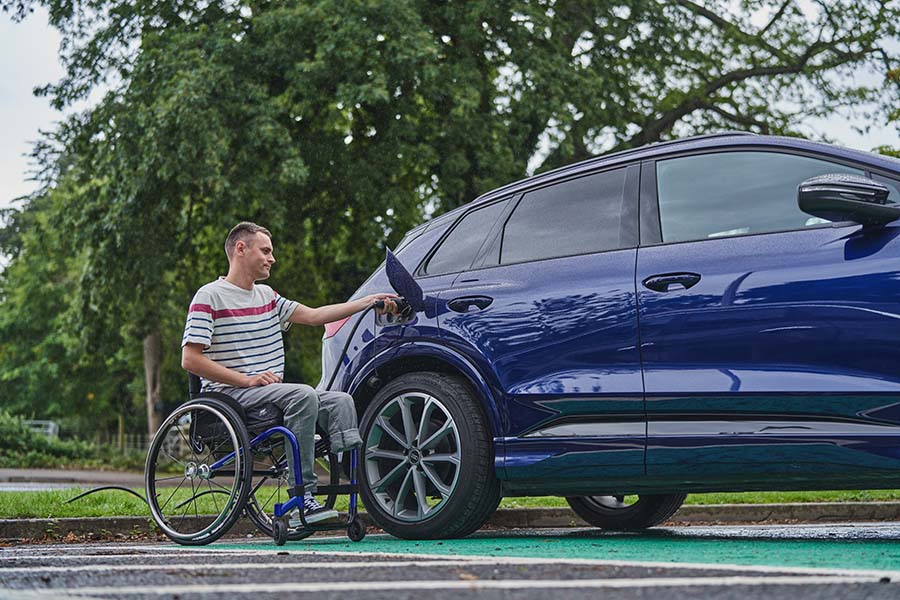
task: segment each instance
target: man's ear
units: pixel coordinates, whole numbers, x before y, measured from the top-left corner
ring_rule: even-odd
[[[247,247],[247,244],[242,240],[238,240],[235,245],[234,252],[235,255],[242,255]]]

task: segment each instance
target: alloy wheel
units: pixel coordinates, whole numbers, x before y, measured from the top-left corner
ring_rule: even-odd
[[[385,403],[375,418],[366,440],[364,462],[365,477],[381,509],[400,521],[421,521],[432,516],[442,509],[452,495],[459,481],[461,454],[460,438],[456,423],[447,407],[434,397],[426,393],[411,392],[400,395]]]

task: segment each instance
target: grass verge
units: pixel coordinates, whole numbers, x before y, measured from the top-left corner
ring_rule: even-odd
[[[104,491],[82,498],[68,505],[64,502],[88,488],[71,488],[42,491],[0,491],[0,519],[29,518],[107,517],[112,516],[151,516],[148,507],[142,500],[122,491]],[[693,494],[688,496],[686,504],[740,504],[822,502],[900,501],[900,490],[875,490],[871,491],[762,492]],[[563,497],[533,497],[504,498],[499,508],[559,508],[568,506]],[[217,511],[214,500],[208,497],[200,500],[199,510]],[[172,502],[174,506],[190,497],[189,491],[179,490],[173,497]],[[347,510],[347,498],[339,498],[336,507],[340,510]],[[271,499],[267,504],[267,510],[271,511],[275,500]],[[139,494],[143,495],[143,489],[135,489]],[[271,495],[264,493],[258,497],[263,498]]]

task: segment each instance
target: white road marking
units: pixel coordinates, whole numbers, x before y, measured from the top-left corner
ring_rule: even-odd
[[[477,564],[484,563],[507,565],[544,565],[548,564],[608,566],[722,571],[732,571],[767,574],[771,573],[855,577],[887,577],[894,581],[900,581],[900,570],[862,569],[843,569],[819,567],[806,567],[751,565],[740,564],[610,560],[604,559],[508,557],[502,556],[462,555],[452,555],[452,559],[465,563]],[[186,555],[208,558],[215,556],[277,556],[279,552],[286,552],[291,556],[306,556],[315,557],[336,556],[375,559],[431,561],[444,561],[451,557],[445,554],[329,551],[290,550],[283,547],[270,550],[244,550],[180,547],[159,547],[137,546],[133,549],[155,551],[142,554],[100,554],[54,555],[50,554],[14,555],[3,556],[6,551],[0,551],[0,573],[6,571],[1,562],[23,559],[81,560],[95,558],[105,559],[114,558],[136,558],[147,560],[156,556],[169,557],[176,555]],[[103,565],[97,564],[87,566],[98,567]]]
[[[271,563],[238,563],[174,564],[140,565],[104,564],[68,566],[39,566],[0,568],[0,574],[17,573],[74,573],[96,571],[104,572],[117,571],[153,571],[157,570],[172,571],[178,570],[193,571],[249,570],[256,569],[266,570],[279,569],[305,569],[318,570],[368,568],[372,567],[393,568],[438,566],[443,567],[459,567],[485,564],[490,565],[498,564],[495,559],[464,560],[441,560],[372,561],[355,562]]]
[[[474,591],[492,589],[605,589],[642,588],[786,585],[822,585],[879,582],[879,577],[843,577],[797,576],[763,577],[733,576],[729,577],[683,577],[648,579],[621,578],[617,579],[554,580],[484,580],[458,581],[454,580],[406,581],[395,582],[379,581],[321,583],[277,583],[155,586],[138,589],[126,589],[119,586],[70,588],[63,590],[48,590],[18,594],[21,598],[40,596],[52,593],[58,597],[154,595],[222,594],[281,593],[300,593],[363,592],[399,590],[469,590]]]

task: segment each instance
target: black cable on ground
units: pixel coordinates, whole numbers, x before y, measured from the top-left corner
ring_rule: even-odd
[[[108,485],[91,489],[65,501],[64,503],[67,504],[91,494],[101,491],[108,490],[118,490],[127,492],[137,497],[143,501],[149,504],[145,498],[133,490],[125,487],[114,485]]]

